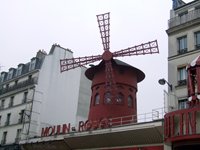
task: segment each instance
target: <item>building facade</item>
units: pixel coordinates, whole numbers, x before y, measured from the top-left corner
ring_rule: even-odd
[[[20,141],[21,147],[28,150],[37,149],[99,149],[103,149],[105,150],[110,149],[117,150],[121,149],[128,150],[188,150],[196,150],[200,149],[200,102],[199,97],[200,93],[194,93],[198,96],[190,95],[191,88],[198,88],[195,82],[191,82],[193,85],[188,86],[188,80],[195,80],[200,78],[200,58],[198,58],[198,64],[196,59],[200,54],[200,0],[195,0],[187,4],[180,0],[173,0],[173,8],[170,12],[169,26],[167,30],[168,38],[168,83],[173,87],[168,89],[168,99],[166,103],[167,112],[164,116],[162,109],[161,111],[155,110],[150,113],[150,121],[145,113],[142,122],[137,113],[137,121],[134,120],[134,115],[130,116],[121,116],[117,118],[112,118],[94,121],[93,119],[89,120],[82,118],[83,120],[79,122],[78,130],[70,130],[70,124],[66,124],[54,126],[50,124],[46,124],[46,126],[40,126],[41,136],[35,137],[28,140],[24,139]],[[198,74],[193,72],[193,66],[198,68]],[[118,126],[112,126],[117,119]],[[191,65],[191,62],[195,62],[195,65]],[[97,102],[98,105],[99,100],[97,96]],[[123,122],[128,122],[127,124],[123,124]],[[73,121],[66,119],[70,122],[74,122]],[[192,100],[188,98],[192,96]],[[95,97],[96,93],[92,96]]]
[[[168,22],[169,27],[167,31],[168,37],[168,82],[173,85],[172,92],[169,88],[169,92],[172,96],[171,97],[171,101],[169,101],[169,103],[170,111],[179,110],[179,109],[188,108],[187,101],[187,72],[186,68],[188,64],[194,60],[199,54],[200,50],[200,25],[199,27],[200,21],[200,1],[196,0],[177,8],[170,11],[170,19]]]
[[[20,140],[28,140],[31,138],[36,137],[41,135],[41,128],[48,126],[55,126],[58,124],[64,124],[66,119],[71,123],[71,126],[76,127],[76,126],[80,120],[86,120],[88,116],[91,93],[90,87],[91,83],[84,75],[86,68],[82,67],[73,70],[69,72],[60,73],[60,59],[73,57],[73,53],[68,49],[63,48],[58,45],[53,45],[48,55],[45,51],[38,51],[37,55],[31,59],[28,63],[24,64],[20,63],[17,68],[10,68],[8,72],[1,72],[0,81],[0,140],[1,142],[0,149],[20,149],[18,144]]]
[[[168,82],[172,85],[172,89],[168,89],[169,98],[167,104],[168,112],[165,116],[165,130],[164,134],[165,144],[165,149],[169,150],[190,149],[188,148],[196,149],[200,149],[200,143],[198,142],[200,138],[200,129],[199,131],[200,119],[199,121],[200,116],[199,114],[200,110],[198,106],[191,106],[190,102],[187,98],[191,95],[188,95],[188,76],[191,76],[187,72],[188,67],[187,66],[200,55],[200,0],[196,0],[186,4],[182,1],[179,6],[173,8],[170,12],[170,19],[168,22],[168,27],[167,31],[168,37]]]

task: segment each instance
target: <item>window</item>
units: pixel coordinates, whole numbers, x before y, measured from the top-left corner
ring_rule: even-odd
[[[120,69],[119,72],[120,75],[124,75],[124,70],[122,69]]]
[[[187,75],[186,66],[178,68],[178,86],[185,85],[187,84]]]
[[[6,89],[8,89],[9,88],[9,84],[6,84]]]
[[[5,100],[2,100],[1,103],[0,109],[3,109],[4,108],[4,104]]]
[[[7,79],[7,72],[1,72],[1,82],[4,82],[5,79]]]
[[[19,112],[20,117],[18,121],[18,123],[22,123],[23,121],[24,116],[25,114],[25,110],[21,110],[20,114]]]
[[[95,105],[98,105],[100,101],[100,94],[97,93],[95,96]]]
[[[130,92],[134,92],[133,91],[130,87],[129,90]]]
[[[200,8],[198,6],[196,9],[195,7],[196,13],[196,18],[199,18],[200,16]]]
[[[13,73],[13,69],[9,69],[9,71],[8,75],[7,80],[12,79]]]
[[[133,107],[133,98],[130,94],[128,97],[128,105],[129,107]]]
[[[178,54],[182,54],[187,52],[187,37],[186,36],[184,37],[178,38]]]
[[[20,64],[19,63],[18,68],[16,72],[16,76],[17,76],[21,75],[22,71],[22,66],[24,65]]]
[[[17,86],[18,82],[18,80],[15,81],[15,86]]]
[[[21,129],[18,129],[16,135],[15,143],[19,143],[19,142],[21,139]]]
[[[31,58],[31,62],[29,67],[29,71],[30,71],[35,69],[36,59],[34,57],[32,60]]]
[[[187,99],[183,99],[185,100],[178,100],[178,103],[179,109],[184,109],[189,108],[189,107]]]
[[[107,92],[108,93],[104,94],[104,104],[111,104],[111,93]]]
[[[4,80],[5,74],[1,74],[0,82],[3,82]]]
[[[119,93],[118,94],[118,99],[116,100],[117,102],[117,104],[122,105],[123,105],[124,97],[124,96],[121,92]]]
[[[1,143],[2,145],[6,144],[6,142],[7,132],[3,132]]]
[[[13,95],[10,99],[9,107],[12,107],[13,105],[14,97]]]
[[[29,75],[28,78],[28,80],[31,80],[32,79],[32,75]]]
[[[122,90],[124,88],[121,86],[116,87],[120,90]]]
[[[9,114],[11,113],[7,114],[7,118],[5,124],[5,126],[8,126],[10,123],[10,118],[11,114]]]
[[[195,34],[195,48],[198,49],[200,48],[200,32],[196,33]]]
[[[27,100],[28,92],[24,92],[24,97],[23,95],[22,103],[26,103],[28,99]]]
[[[182,24],[188,21],[188,13],[186,13],[179,15],[180,17],[180,23]]]

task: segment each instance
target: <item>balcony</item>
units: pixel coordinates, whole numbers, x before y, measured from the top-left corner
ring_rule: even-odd
[[[184,80],[179,80],[178,82],[178,86],[187,85],[187,80],[186,79]]]
[[[183,24],[194,20],[200,18],[200,9],[195,10],[191,11],[188,13],[188,14],[183,17],[182,16],[178,16],[169,20],[168,23],[168,27],[169,29]]]
[[[21,119],[18,119],[18,123],[23,123],[23,118],[19,118]]]
[[[178,50],[178,53],[179,55],[187,52],[187,48],[183,49]]]
[[[8,107],[12,107],[13,106],[13,102],[12,102],[8,104]]]
[[[4,125],[7,126],[9,125],[9,121],[6,121]]]
[[[195,46],[196,49],[200,49],[200,44],[198,44],[196,45]]]
[[[0,105],[0,110],[4,109],[4,105],[2,105],[1,107]]]
[[[15,138],[15,144],[18,144],[21,139],[22,138]]]
[[[22,104],[27,102],[27,98],[23,98],[25,99],[22,99]]]
[[[30,85],[37,84],[37,82],[38,78],[32,78],[25,81],[21,82],[20,82],[12,86],[8,86],[10,87],[0,89],[0,95],[2,95],[9,92],[22,88]]]
[[[1,140],[1,145],[2,145],[6,144],[6,140]]]

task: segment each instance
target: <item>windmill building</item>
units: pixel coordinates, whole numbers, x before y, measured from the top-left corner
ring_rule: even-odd
[[[76,127],[71,130],[70,121],[66,119],[69,124],[59,124],[56,126],[46,126],[41,129],[41,136],[27,140],[21,140],[20,143],[24,149],[30,150],[33,149],[66,149],[114,149],[147,150],[163,150],[163,126],[164,128],[163,119],[163,109],[153,111],[140,117],[137,113],[137,101],[136,94],[138,90],[137,84],[145,78],[145,74],[140,70],[132,66],[114,58],[115,57],[120,57],[136,55],[152,54],[159,53],[157,41],[153,41],[111,53],[109,49],[109,29],[109,21],[110,17],[108,12],[105,14],[97,15],[104,51],[102,55],[64,59],[60,59],[61,72],[69,72],[83,65],[89,64],[93,62],[100,61],[98,65],[88,68],[85,73],[86,77],[92,81],[91,88],[92,90],[89,109],[90,108],[89,114],[87,120],[79,121]]]
[[[90,86],[91,82],[84,76],[85,67],[80,67],[69,72],[60,73],[59,59],[64,58],[71,58],[73,55],[72,51],[61,47],[55,44],[52,47],[48,55],[45,51],[38,51],[36,57],[33,57],[28,63],[24,64],[20,63],[17,68],[10,68],[8,72],[1,72],[0,85],[0,149],[21,149],[18,144],[20,140],[27,140],[41,135],[41,128],[48,126],[53,126],[66,123],[64,118],[70,121],[72,126],[81,120],[85,120],[88,116],[90,95],[91,93]]]

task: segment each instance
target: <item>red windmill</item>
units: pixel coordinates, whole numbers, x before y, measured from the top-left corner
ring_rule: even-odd
[[[100,55],[81,57],[68,59],[64,59],[60,60],[60,66],[61,72],[62,72],[79,67],[85,65],[98,61],[102,60],[103,64],[105,64],[104,72],[105,76],[104,85],[104,89],[106,94],[104,96],[106,100],[106,104],[116,104],[120,103],[119,97],[116,93],[116,84],[115,75],[113,72],[113,58],[116,57],[120,57],[136,55],[141,55],[159,53],[158,44],[157,45],[157,40],[142,44],[131,47],[117,51],[113,52],[114,53],[110,52],[110,23],[109,21],[110,17],[110,13],[107,13],[98,15],[97,16],[99,27],[102,41],[104,52],[102,55]],[[135,67],[135,70],[139,71]],[[139,74],[144,74],[140,72]],[[91,119],[95,119],[97,118],[93,118]],[[92,76],[91,79],[93,78]],[[143,80],[144,76],[142,79]]]

